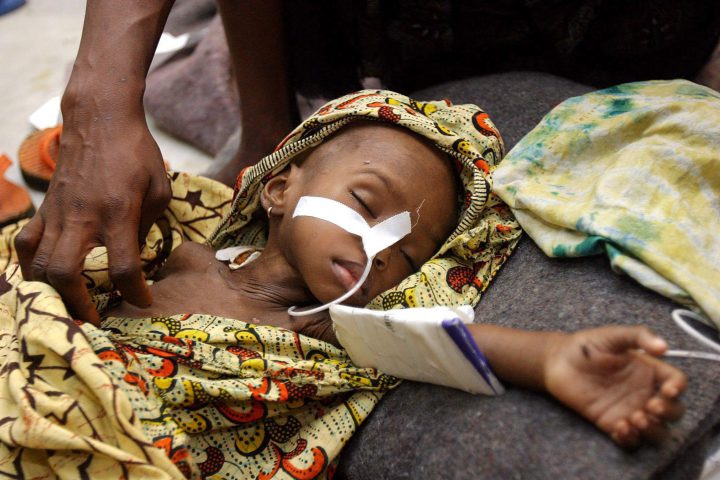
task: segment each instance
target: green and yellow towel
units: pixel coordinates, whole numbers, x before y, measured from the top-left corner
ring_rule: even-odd
[[[621,85],[567,100],[553,110],[515,146],[495,172],[495,191],[511,208],[524,229],[548,256],[572,257],[606,253],[615,269],[626,273],[645,286],[681,303],[699,307],[716,326],[720,326],[720,93],[685,80],[641,82]]]

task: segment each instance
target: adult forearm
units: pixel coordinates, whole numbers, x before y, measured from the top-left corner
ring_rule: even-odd
[[[292,128],[297,119],[294,97],[290,90],[281,0],[217,0],[227,39],[240,100],[240,119],[241,135],[239,148],[234,156],[211,177],[233,187],[240,170],[257,162],[264,156],[270,154],[277,144]]]
[[[59,292],[72,314],[76,317],[99,325],[99,315],[90,299],[82,272],[85,256],[96,246],[107,245],[110,279],[126,300],[138,306],[148,306],[153,300],[144,281],[138,240],[144,239],[150,226],[166,207],[170,198],[170,189],[161,154],[147,127],[142,104],[146,74],[158,39],[172,4],[172,0],[94,0],[88,2],[81,44],[69,83],[62,100],[63,129],[57,163],[46,197],[37,214],[18,236],[15,243],[24,278],[48,282]]]
[[[64,114],[75,108],[87,106],[96,108],[100,105],[111,105],[118,114],[124,111],[142,113],[142,97],[145,85],[145,79],[160,35],[174,0],[89,0],[87,4],[82,37],[70,80],[63,99]]]
[[[557,332],[526,331],[490,325],[473,324],[468,326],[477,344],[487,359],[496,375],[504,381],[520,386],[537,389],[545,389],[544,370],[547,358],[551,355],[553,348],[567,335]]]
[[[289,130],[292,126],[291,118],[293,113],[289,93],[284,28],[282,18],[282,6],[280,0],[251,0],[240,2],[233,0],[219,0],[218,4],[223,22],[234,69],[239,96],[241,100],[241,120],[243,131],[251,134],[255,142],[264,142],[271,146],[278,142]]]

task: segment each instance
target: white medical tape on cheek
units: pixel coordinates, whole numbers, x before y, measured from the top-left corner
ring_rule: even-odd
[[[337,201],[322,197],[304,196],[300,198],[293,214],[293,218],[301,216],[309,216],[330,222],[350,233],[361,237],[367,258],[373,257],[379,252],[392,245],[411,232],[411,222],[409,212],[405,211],[397,214],[372,227],[367,223],[361,215],[351,208]]]
[[[330,222],[348,232],[361,237],[364,251],[367,258],[367,263],[362,275],[355,285],[346,293],[334,300],[321,306],[300,312],[295,311],[295,307],[288,308],[288,313],[293,316],[301,316],[313,314],[324,310],[347,299],[359,289],[368,277],[373,258],[379,252],[395,243],[411,232],[411,222],[409,212],[405,211],[385,220],[371,228],[361,215],[351,208],[337,201],[322,197],[304,196],[300,198],[293,214],[293,218],[301,216],[309,216]]]
[[[371,228],[369,233],[363,236],[363,243],[366,254],[370,257],[374,257],[376,254],[392,245],[411,232],[411,222],[409,212],[405,211],[387,219]]]
[[[309,216],[330,222],[350,233],[363,237],[372,229],[361,215],[351,208],[341,203],[328,198],[311,196],[304,196],[300,198],[293,214],[293,218],[301,216]]]

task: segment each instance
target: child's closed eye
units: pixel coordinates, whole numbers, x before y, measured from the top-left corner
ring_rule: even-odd
[[[374,211],[370,208],[368,204],[354,191],[350,190],[350,194],[374,220],[378,218]]]

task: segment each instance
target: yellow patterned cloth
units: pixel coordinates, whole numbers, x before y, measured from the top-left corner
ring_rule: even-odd
[[[720,328],[720,120],[720,93],[685,80],[641,82],[621,85],[567,100],[548,114],[539,125],[516,145],[495,173],[495,190],[512,208],[523,228],[548,256],[569,257],[606,253],[615,269],[625,272],[645,286],[679,302],[697,306]]]
[[[340,451],[386,391],[398,384],[399,379],[352,365],[342,349],[282,328],[254,325],[238,319],[196,314],[140,319],[107,318],[100,329],[73,321],[55,291],[48,285],[22,280],[11,243],[23,223],[0,230],[0,268],[8,267],[0,279],[0,473],[28,478],[32,476],[160,478],[248,478],[299,479],[332,477]],[[491,193],[491,172],[502,155],[502,140],[485,113],[473,105],[452,106],[447,102],[420,103],[389,91],[362,91],[329,103],[289,135],[274,153],[241,174],[234,199],[231,190],[212,181],[183,174],[171,174],[173,198],[166,212],[151,229],[141,255],[149,278],[173,250],[184,241],[207,242],[217,248],[232,245],[263,245],[267,234],[265,215],[255,215],[263,182],[282,169],[300,152],[312,147],[348,123],[363,119],[401,125],[432,140],[454,163],[465,187],[460,225],[433,259],[394,289],[373,300],[374,308],[475,304],[515,244],[521,231],[507,207]],[[98,247],[87,257],[84,271],[99,311],[118,298],[108,279],[106,251]]]

